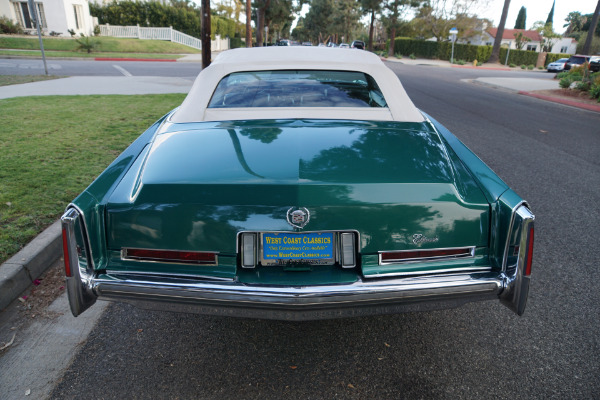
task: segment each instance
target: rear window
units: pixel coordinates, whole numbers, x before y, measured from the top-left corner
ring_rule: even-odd
[[[209,103],[208,108],[247,108],[272,107],[387,107],[386,102],[378,86],[372,77],[361,72],[345,71],[299,70],[285,70],[281,71],[261,71],[239,72],[228,75],[220,81]]]

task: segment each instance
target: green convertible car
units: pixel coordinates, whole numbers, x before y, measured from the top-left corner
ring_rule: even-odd
[[[98,299],[130,302],[145,308],[253,318],[304,320],[402,312],[452,307],[473,301],[496,299],[520,315],[524,312],[529,289],[534,233],[534,217],[527,204],[448,130],[413,105],[395,74],[372,53],[312,47],[276,47],[232,50],[220,54],[211,66],[201,72],[182,105],[157,121],[122,153],[67,209],[62,218],[65,267],[71,312],[77,317]]]

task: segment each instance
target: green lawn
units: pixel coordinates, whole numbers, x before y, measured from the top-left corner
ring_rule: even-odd
[[[89,185],[94,178],[109,165],[112,160],[149,126],[167,112],[180,104],[184,100],[185,94],[170,94],[166,95],[108,96],[52,96],[16,98],[0,100],[2,128],[0,132],[0,264],[19,250],[40,232],[61,216],[68,203]]]
[[[199,53],[199,50],[173,42],[157,40],[147,40],[105,37],[92,37],[90,39],[98,43],[96,52],[117,53],[152,53],[175,54],[186,54]],[[40,50],[38,37],[18,37],[6,35],[0,36],[0,49],[9,49]],[[76,52],[79,45],[76,41],[76,38],[43,38],[44,49],[50,51],[67,51]]]
[[[50,75],[51,76],[41,75],[0,75],[0,86],[5,86],[10,85],[27,83],[39,81],[55,79],[59,78],[58,76],[54,76]]]
[[[172,59],[174,60],[183,57],[182,55],[174,54],[148,53],[115,53],[95,52],[89,53],[85,52],[65,51],[45,51],[45,57],[65,57],[102,58],[131,58],[154,59]],[[11,50],[0,50],[0,56],[30,56],[41,57],[41,50],[21,50],[17,51]]]

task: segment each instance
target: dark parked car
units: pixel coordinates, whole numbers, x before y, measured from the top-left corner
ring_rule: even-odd
[[[600,71],[600,56],[593,56],[595,57],[591,57],[590,62],[589,60],[590,69],[592,72],[596,72]]]
[[[255,318],[309,320],[455,307],[468,302],[495,298],[521,316],[525,309],[531,274],[535,219],[528,205],[450,131],[414,106],[396,75],[373,53],[301,47],[235,49],[221,53],[199,76],[182,105],[153,124],[68,206],[62,220],[65,269],[71,312],[77,317],[98,299],[130,302],[145,308]],[[490,310],[483,307],[474,311],[472,320]]]
[[[365,46],[365,45],[364,41],[356,40],[352,42],[350,46],[351,48],[362,49],[364,50]]]
[[[584,55],[572,55],[567,61],[564,66],[564,70],[569,70],[573,67],[575,67],[580,66],[586,62],[589,62],[590,58],[590,56]]]

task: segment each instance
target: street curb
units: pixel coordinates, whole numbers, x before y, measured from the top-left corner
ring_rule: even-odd
[[[4,309],[13,301],[39,277],[49,267],[61,256],[62,252],[61,229],[60,219],[46,229],[28,244],[20,251],[0,266],[0,310]]]
[[[600,105],[598,106],[560,98],[545,95],[537,94],[532,92],[524,91],[518,91],[518,95],[519,94],[540,99],[548,101],[566,105],[591,111],[596,112],[600,112]]]
[[[178,60],[176,59],[155,59],[133,58],[108,58],[98,57],[93,59],[95,60],[93,61],[129,61],[127,62],[133,61],[154,62],[175,62]]]

